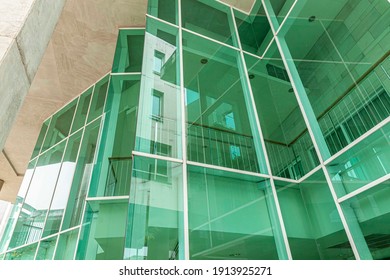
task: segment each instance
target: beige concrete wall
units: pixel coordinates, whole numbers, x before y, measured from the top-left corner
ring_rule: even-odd
[[[0,104],[0,150],[2,150],[13,123],[27,93],[40,63],[66,0],[1,0],[0,3]]]

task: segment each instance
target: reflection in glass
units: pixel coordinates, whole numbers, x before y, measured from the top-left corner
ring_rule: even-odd
[[[122,73],[137,72],[141,72],[142,62],[142,57],[144,42],[144,29],[134,29],[125,29],[119,30],[118,40],[113,64],[112,71],[114,73]]]
[[[50,238],[42,240],[40,242],[37,254],[35,259],[38,260],[52,260],[54,253],[56,243],[58,235]]]
[[[291,13],[282,29],[286,42],[315,114],[318,120],[327,145],[331,154],[334,154],[353,141],[390,115],[390,76],[388,75],[390,34],[389,27],[390,12],[387,1],[371,1],[362,3],[352,0],[320,2],[309,1],[298,3]],[[300,38],[305,38],[305,45],[301,42]]]
[[[52,116],[49,128],[48,129],[42,149],[42,152],[53,146],[62,140],[66,138],[69,134],[77,104],[77,99],[75,99],[59,111],[59,112]]]
[[[231,16],[230,8],[215,1],[210,1],[206,4],[196,0],[181,0],[182,14],[182,26],[185,28],[198,33],[230,45],[236,44],[236,39],[233,30],[234,30],[233,23]]]
[[[66,141],[62,141],[61,143],[43,153],[39,158],[31,181],[30,186],[16,225],[9,247],[12,248],[36,241],[41,237],[47,212],[49,208],[59,173]]]
[[[186,95],[187,123],[187,146],[188,160],[254,172],[259,172],[259,167],[256,155],[254,136],[252,127],[254,127],[254,116],[249,116],[246,97],[244,92],[237,59],[239,53],[234,50],[188,33],[184,31],[183,35],[184,61],[184,79]]]
[[[32,159],[37,156],[40,152],[45,138],[48,127],[50,123],[51,118],[50,118],[46,120],[42,125],[38,138],[34,148],[33,152],[31,156],[31,160]]]
[[[80,96],[72,127],[71,132],[72,133],[76,131],[85,125],[86,119],[88,112],[91,98],[93,90],[93,87],[92,87],[86,91]]]
[[[389,173],[390,169],[390,122],[383,127],[372,134],[327,164],[327,168],[329,172],[338,197],[341,197],[346,194],[358,189],[363,186]]]
[[[10,241],[12,237],[14,228],[16,225],[23,203],[25,197],[27,193],[34,171],[35,165],[38,159],[31,160],[29,163],[17,196],[14,205],[10,214],[8,222],[6,227],[0,240],[1,241],[0,246],[0,253],[6,250]]]
[[[315,152],[313,144],[308,134],[304,134],[306,130],[306,126],[300,110],[289,79],[278,50],[275,42],[269,49],[262,61],[250,55],[245,55],[245,59],[250,77],[250,82],[265,142],[273,175],[287,178],[298,179],[315,167],[319,162]]]
[[[353,253],[342,224],[325,178],[321,170],[298,184],[275,181],[279,201],[286,230],[293,259],[309,260],[316,259],[331,260],[354,259]]]
[[[125,236],[125,232],[128,210],[128,199],[112,199],[114,200],[93,201],[89,201],[86,212],[76,258],[78,259],[99,260],[118,260],[123,259]]]
[[[103,78],[98,82],[96,84],[94,88],[94,92],[92,98],[90,107],[88,115],[87,123],[91,122],[93,120],[102,115],[105,103],[107,92],[108,85],[110,76],[108,74],[107,76]]]
[[[267,201],[271,197],[267,197],[265,189],[267,186],[266,179],[238,174],[218,171],[193,166],[189,166],[188,177],[188,198],[190,241],[190,259],[279,259],[275,242],[274,231],[270,217],[270,206]]]
[[[33,260],[35,255],[38,243],[35,243],[28,246],[24,247],[18,249],[7,253],[5,256],[4,260]]]
[[[128,214],[128,223],[126,231],[126,238],[124,259],[134,260],[138,259],[151,260],[168,260],[183,259],[183,249],[182,206],[182,168],[181,164],[154,159],[138,157],[135,157],[133,161],[132,181]]]
[[[250,15],[243,13],[238,10],[234,10],[235,19],[237,27],[242,49],[249,52],[257,55],[262,56],[267,47],[273,38],[273,34],[264,10],[263,6],[261,4],[260,8],[255,8],[252,10]]]
[[[357,221],[364,236],[365,241],[371,254],[373,259],[389,260],[390,256],[390,205],[389,201],[390,197],[390,181],[388,180],[342,203],[343,210],[349,223]]]
[[[79,234],[79,230],[77,227],[77,229],[63,233],[59,236],[59,240],[57,246],[54,259],[57,260],[73,260],[77,244],[78,232]]]
[[[181,158],[181,127],[180,122],[181,118],[180,101],[179,74],[179,55],[177,37],[177,29],[149,18],[147,25],[145,39],[144,61],[142,72],[141,90],[139,106],[137,131],[136,150],[138,151],[170,157]]]
[[[66,208],[64,216],[64,220],[62,226],[62,230],[64,230],[79,225],[81,221],[81,217],[90,180],[97,141],[99,133],[101,119],[97,119],[86,127],[77,162]]]
[[[51,202],[50,209],[47,215],[45,226],[42,236],[42,238],[53,234],[59,231],[61,225],[63,214],[65,210],[66,205],[72,183],[72,179],[75,172],[76,165],[76,161],[83,131],[79,131],[71,136],[68,141],[60,172],[56,185],[56,188]]]
[[[148,10],[147,12],[148,14],[163,20],[177,25],[177,12],[178,14],[177,1],[179,0],[149,0],[148,3]]]

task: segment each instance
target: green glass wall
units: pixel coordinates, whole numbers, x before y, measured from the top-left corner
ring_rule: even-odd
[[[256,0],[250,12],[246,13],[217,1],[199,0],[149,0],[145,28],[120,28],[111,72],[44,122],[2,242],[0,252],[4,259],[152,260],[209,259],[301,259],[317,260],[390,259],[390,233],[388,218],[390,197],[387,190],[389,181],[390,128],[390,4],[383,0],[364,1],[344,0],[340,1]]]

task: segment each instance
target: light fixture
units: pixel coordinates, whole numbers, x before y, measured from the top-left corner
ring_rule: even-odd
[[[254,79],[255,75],[253,74],[249,74],[249,79]]]
[[[315,16],[310,16],[308,20],[310,22],[314,22],[316,18]]]
[[[208,62],[209,61],[205,58],[203,58],[200,60],[201,64],[207,64]]]

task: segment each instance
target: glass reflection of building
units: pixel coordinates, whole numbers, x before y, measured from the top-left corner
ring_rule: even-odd
[[[215,1],[177,0],[163,1],[149,0],[146,29],[132,28],[120,29],[112,71],[44,123],[2,242],[0,258],[9,259],[323,259],[390,259],[390,194],[388,190],[390,175],[390,58],[390,5],[386,0],[363,1],[292,1],[274,0],[256,1],[249,14]]]

